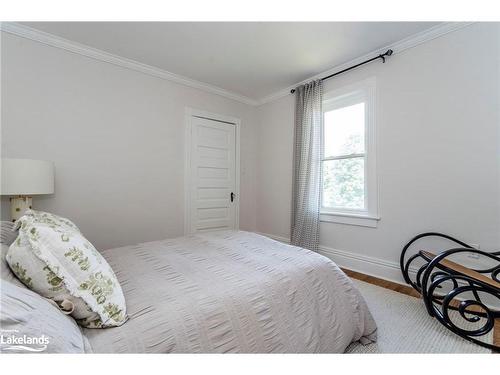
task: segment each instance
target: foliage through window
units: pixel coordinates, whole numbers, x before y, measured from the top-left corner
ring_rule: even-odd
[[[324,99],[323,108],[322,155],[321,161],[322,173],[322,212],[335,214],[337,213],[344,214],[369,215],[376,214],[376,197],[374,175],[374,164],[370,152],[373,147],[370,143],[373,139],[373,124],[371,111],[373,107],[373,90],[358,87],[354,90],[341,92],[336,95],[331,94]]]

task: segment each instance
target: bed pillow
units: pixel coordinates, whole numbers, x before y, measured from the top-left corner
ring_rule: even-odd
[[[5,281],[9,282],[21,287],[25,288],[24,284],[20,281],[12,271],[7,263],[6,258],[7,253],[10,247],[4,244],[0,244],[0,278],[2,282]]]
[[[15,352],[26,353],[34,352],[55,353],[83,353],[91,350],[88,342],[73,319],[60,312],[50,301],[23,287],[19,287],[3,280],[1,287],[0,320],[0,332],[3,337],[0,343],[0,352],[5,353]]]
[[[29,288],[57,303],[61,310],[72,315],[80,325],[89,328],[102,328],[122,325],[127,320],[125,301],[121,287],[111,267],[90,242],[86,240],[75,225],[68,220],[55,215],[28,210],[16,223],[19,230],[19,235],[9,249],[6,258],[7,262],[15,275]]]
[[[1,233],[0,238],[0,279],[16,284],[14,285],[25,287],[12,272],[8,265],[6,261],[6,257],[9,247],[14,241],[18,234],[17,230],[14,230],[14,223],[7,221],[0,221],[0,229]]]
[[[15,229],[15,225],[13,222],[5,221],[0,221],[0,244],[6,245],[9,246],[13,243],[16,238],[18,234],[17,230]]]
[[[30,209],[26,210],[24,215],[32,218],[38,222],[38,223],[42,223],[54,229],[66,229],[70,231],[76,231],[80,232],[79,228],[70,220],[66,218],[50,213]],[[17,231],[21,227],[22,223],[21,219],[19,219],[14,223],[13,230]]]

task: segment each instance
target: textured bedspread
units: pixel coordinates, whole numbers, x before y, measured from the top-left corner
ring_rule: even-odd
[[[349,278],[329,259],[308,250],[287,245],[253,233],[221,231],[106,250],[102,253],[114,270],[122,286],[130,319],[121,327],[102,329],[85,329],[84,333],[88,338],[94,352],[160,353],[213,352],[253,352],[258,353],[281,352],[303,353],[312,352],[343,352],[352,341],[376,339],[376,326],[364,300]]]

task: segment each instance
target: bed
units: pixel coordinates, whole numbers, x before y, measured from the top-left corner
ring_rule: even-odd
[[[312,251],[284,244],[254,233],[239,231],[220,231],[105,250],[101,252],[112,267],[120,282],[125,295],[129,320],[120,327],[101,329],[82,329],[94,353],[342,353],[352,341],[360,341],[365,344],[376,340],[376,325],[363,298],[351,281],[332,261]]]

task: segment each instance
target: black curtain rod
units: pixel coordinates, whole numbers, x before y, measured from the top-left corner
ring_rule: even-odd
[[[356,68],[360,66],[368,63],[378,59],[382,59],[383,64],[386,60],[386,56],[390,56],[393,54],[393,50],[389,49],[384,53],[362,62],[330,75],[325,77],[321,79],[323,81],[348,71]],[[292,89],[290,92],[293,94],[296,90]]]

